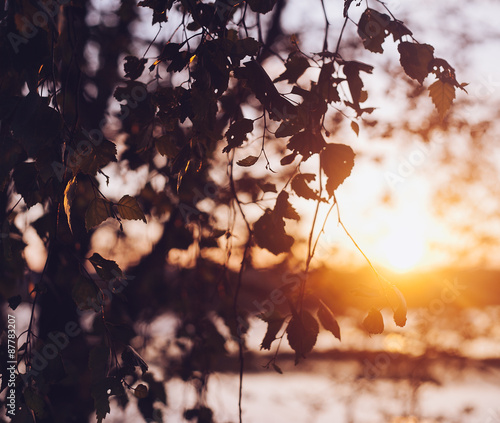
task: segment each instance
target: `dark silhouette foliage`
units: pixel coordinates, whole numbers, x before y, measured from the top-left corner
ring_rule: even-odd
[[[314,348],[320,324],[340,340],[341,329],[330,307],[306,290],[308,269],[316,248],[321,224],[316,219],[320,205],[336,206],[335,192],[355,168],[355,149],[331,140],[330,116],[347,120],[357,135],[362,128],[362,118],[373,112],[363,80],[374,68],[341,50],[345,25],[357,25],[358,40],[368,51],[382,54],[390,42],[396,45],[405,74],[420,84],[433,78],[428,92],[443,120],[459,87],[454,70],[445,60],[435,57],[434,47],[416,42],[410,30],[379,2],[363,11],[358,23],[351,20],[352,0],[338,6],[344,27],[332,38],[329,18],[325,15],[325,36],[314,54],[303,51],[297,38],[287,34],[281,20],[286,0],[214,1],[168,0],[122,1],[114,10],[100,11],[92,1],[1,2],[0,17],[0,298],[14,312],[22,302],[32,307],[28,328],[19,337],[16,356],[10,356],[8,331],[2,333],[1,355],[15,361],[16,379],[8,384],[9,374],[2,358],[2,390],[15,396],[15,409],[9,414],[8,400],[2,405],[13,422],[87,422],[91,414],[101,423],[110,412],[110,399],[125,408],[133,394],[145,421],[162,421],[157,404],[168,404],[163,381],[174,376],[193,383],[200,397],[197,406],[184,412],[186,421],[213,422],[213,413],[203,401],[209,375],[231,341],[237,341],[242,376],[245,338],[250,313],[241,306],[242,281],[260,248],[277,255],[290,253],[297,239],[286,226],[303,218],[293,202],[297,196],[310,201],[315,209],[304,268],[306,276],[283,286],[280,312],[260,316],[269,326],[261,347],[270,351],[275,340],[286,336],[298,363]],[[103,226],[112,228],[117,239],[127,238],[124,221],[157,222],[161,232],[151,251],[125,269],[93,247],[92,240]],[[175,315],[177,325],[172,343],[180,354],[165,360],[165,379],[151,372],[145,359],[149,345],[138,331],[138,322],[149,323],[168,312]],[[33,210],[39,214],[29,224],[43,243],[47,259],[40,273],[28,268],[23,227],[16,218]],[[406,304],[398,289],[379,277],[382,292],[396,292],[397,301],[386,300],[398,326],[406,323]],[[105,195],[107,185],[120,177],[118,171],[135,175],[144,170],[147,179],[136,178],[124,191]],[[372,307],[363,323],[370,334],[384,331],[380,310]],[[145,39],[138,7],[148,10],[157,38]],[[171,253],[197,251],[190,265],[173,265]],[[217,262],[202,253],[214,248],[224,250],[227,259]],[[247,201],[261,206],[258,217],[244,208]],[[212,317],[219,316],[231,335],[223,334]],[[220,207],[230,211],[230,221],[220,220]],[[282,60],[274,78],[270,69],[274,59]],[[317,165],[315,173],[301,167],[306,161]],[[276,361],[279,348],[270,364],[277,373],[282,372]],[[277,157],[281,169],[274,169],[269,156]],[[239,152],[251,144],[253,148],[239,159]],[[82,324],[82,316],[90,316],[90,326]],[[176,18],[182,17],[178,29],[171,27]],[[157,37],[166,28],[170,39]]]

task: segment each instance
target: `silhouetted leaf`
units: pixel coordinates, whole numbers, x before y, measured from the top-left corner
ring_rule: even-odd
[[[269,192],[276,193],[277,193],[276,186],[275,184],[267,182],[262,183],[262,182],[257,181],[257,184],[261,190],[265,193]]]
[[[236,41],[232,50],[232,53],[237,55],[241,60],[246,56],[256,56],[261,46],[260,42],[251,37],[248,37],[241,40]]]
[[[384,325],[383,318],[380,311],[374,308],[371,308],[368,314],[362,323],[367,331],[372,334],[378,334],[382,333],[384,329]]]
[[[253,12],[262,13],[260,14],[265,14],[272,10],[277,0],[248,0],[248,4]]]
[[[281,191],[277,198],[274,210],[275,214],[284,218],[296,220],[300,220],[300,216],[288,201],[289,195],[287,191]]]
[[[309,63],[306,57],[305,58],[302,54],[293,52],[289,56],[287,61],[285,64],[286,70],[278,77],[272,81],[275,82],[286,80],[291,84],[296,83],[298,78],[310,67]]]
[[[237,161],[238,166],[249,167],[253,165],[258,161],[259,157],[250,155],[244,159]]]
[[[111,202],[101,198],[96,198],[88,205],[85,215],[85,226],[87,231],[100,224],[110,217],[114,217],[112,210],[112,206]]]
[[[354,160],[355,154],[350,146],[342,144],[336,144],[332,143],[327,145],[321,155],[321,166],[328,179],[325,187],[330,197],[331,197],[340,184],[349,176],[354,165]]]
[[[12,310],[16,310],[16,309],[22,301],[22,299],[21,295],[17,295],[9,298],[8,301],[9,306]]]
[[[285,231],[285,223],[282,217],[278,216],[270,210],[268,209],[254,225],[254,235],[257,245],[268,250],[275,255],[285,252],[289,252],[294,240],[291,236],[287,235]]]
[[[122,277],[123,275],[121,270],[115,261],[105,259],[100,255],[98,253],[94,253],[89,259],[89,260],[95,269],[97,274],[105,281],[109,281],[116,278]]]
[[[393,38],[395,42],[401,39],[404,35],[410,35],[411,37],[412,33],[402,22],[397,20],[393,20],[388,24],[387,29],[393,36]]]
[[[28,208],[29,208],[41,201],[42,198],[39,190],[38,177],[38,173],[34,161],[29,163],[20,163],[15,166],[12,176],[16,190],[23,198]]]
[[[442,120],[450,108],[452,104],[455,97],[455,87],[450,83],[437,80],[429,87],[429,94],[438,112]]]
[[[382,14],[373,9],[367,8],[363,13],[358,24],[358,34],[363,41],[365,48],[373,52],[379,53],[383,53],[382,45],[387,35],[386,29],[391,19],[387,14]]]
[[[262,342],[260,349],[270,350],[272,342],[276,339],[276,336],[280,330],[284,322],[285,318],[280,315],[280,314],[275,312],[270,316],[268,317],[260,315],[258,316],[268,324],[267,330]]]
[[[147,386],[143,384],[139,384],[134,390],[134,396],[141,399],[142,398],[146,398],[148,395],[148,390]]]
[[[241,146],[243,142],[247,139],[247,134],[253,131],[253,120],[249,119],[243,118],[232,123],[229,128],[225,135],[228,142],[228,144],[223,150],[223,152],[228,152],[233,148]]]
[[[124,195],[119,201],[117,205],[117,208],[121,218],[129,220],[141,220],[146,223],[146,218],[137,201],[135,198],[128,195]]]
[[[104,379],[98,383],[94,383],[91,388],[91,395],[94,400],[94,405],[96,412],[97,423],[102,423],[108,413],[110,413],[109,395],[107,392],[107,387]]]
[[[340,82],[345,79],[333,77],[334,70],[334,61],[324,63],[321,69],[317,84],[317,89],[319,94],[327,103],[338,102],[340,101],[340,97],[338,92],[337,85]]]
[[[431,45],[425,44],[420,44],[408,42],[401,42],[398,46],[398,50],[400,54],[400,62],[406,74],[410,77],[417,80],[421,85],[429,73],[429,64],[434,57],[433,55],[434,49]]]
[[[192,56],[192,54],[187,51],[179,51],[173,58],[171,62],[167,68],[167,72],[180,72],[188,65],[190,60]]]
[[[132,80],[139,78],[142,74],[145,68],[145,64],[147,63],[147,59],[142,58],[140,59],[134,56],[126,56],[125,59],[126,63],[124,65],[125,77],[129,78]]]
[[[349,61],[344,63],[343,70],[346,77],[353,102],[353,107],[360,115],[359,103],[362,102],[362,93],[364,85],[362,80],[360,76],[361,71],[372,74],[373,67],[364,63],[356,61]]]
[[[285,119],[280,125],[276,131],[275,133],[275,137],[278,138],[291,136],[296,134],[305,127],[304,126],[304,125],[296,120],[286,121]]]
[[[314,180],[316,176],[313,174],[298,174],[292,179],[291,186],[292,190],[299,196],[306,199],[310,199],[318,201],[326,201],[320,197],[317,192],[311,189],[306,183]]]
[[[245,67],[241,67],[235,70],[235,75],[238,79],[242,79],[246,80],[246,84],[268,112],[271,119],[280,121],[286,119],[294,119],[297,115],[297,107],[285,98],[283,98],[277,90],[274,84],[267,73],[257,61],[253,60],[245,63]]]
[[[166,10],[170,10],[175,0],[143,0],[138,3],[138,6],[147,7],[151,8],[153,11],[153,16],[152,23],[153,25],[160,22],[167,22],[168,20]]]
[[[357,136],[359,136],[359,124],[357,122],[353,121],[351,121],[351,126],[352,130],[356,133]]]
[[[278,364],[272,363],[272,366],[275,371],[280,374],[284,374],[283,373],[282,369],[277,365]]]
[[[148,365],[144,360],[132,347],[128,345],[122,353],[121,357],[124,365],[132,367],[139,367],[143,374],[148,371]]]
[[[305,358],[305,355],[312,350],[316,342],[319,331],[319,326],[317,321],[309,312],[304,310],[301,314],[295,313],[289,323],[286,331],[290,347],[295,351],[295,364],[297,364],[301,358]]]
[[[179,52],[179,51],[182,46],[182,44],[169,42],[164,45],[164,46],[158,58],[158,59],[162,61],[174,59]]]
[[[324,302],[320,300],[320,305],[318,309],[318,316],[319,320],[325,329],[331,332],[337,339],[341,340],[340,328],[337,321],[334,316],[333,312],[328,308]]]
[[[290,138],[287,145],[287,148],[300,154],[303,156],[304,160],[306,160],[313,154],[319,153],[323,149],[326,144],[324,139],[321,133],[314,133],[308,130],[304,130],[304,131],[297,133]]]
[[[106,139],[96,146],[92,145],[90,150],[85,151],[85,154],[78,154],[72,157],[73,160],[68,160],[68,165],[76,175],[79,171],[86,174],[94,175],[101,169],[111,162],[116,162],[116,145],[112,142]]]
[[[406,301],[402,293],[397,287],[393,285],[392,288],[396,296],[396,307],[394,307],[394,320],[397,326],[404,327],[406,323],[407,317],[407,306]]]
[[[290,164],[294,161],[297,156],[297,153],[295,152],[292,153],[284,157],[280,160],[280,164],[283,166]]]

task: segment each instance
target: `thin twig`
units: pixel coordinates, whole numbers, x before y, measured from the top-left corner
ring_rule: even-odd
[[[243,338],[239,330],[238,305],[239,294],[241,289],[243,273],[244,271],[248,252],[250,249],[252,238],[252,230],[244,212],[243,208],[237,194],[233,176],[234,166],[234,152],[230,161],[230,185],[233,197],[241,214],[248,231],[248,238],[244,248],[243,255],[238,275],[237,283],[233,299],[233,310],[238,336],[239,364],[240,362],[239,371],[239,386],[238,403],[239,423],[243,423],[242,416],[242,403],[243,381],[244,366],[243,343]]]

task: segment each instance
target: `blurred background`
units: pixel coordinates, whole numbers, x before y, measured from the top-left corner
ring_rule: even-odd
[[[387,38],[382,56],[363,50],[354,25],[347,25],[340,54],[374,65],[375,71],[364,79],[369,96],[365,106],[376,109],[359,120],[359,135],[352,130],[349,120],[334,112],[325,126],[331,135],[327,141],[349,144],[357,154],[354,169],[336,193],[342,223],[381,276],[400,288],[409,306],[407,327],[396,327],[389,313],[384,314],[385,333],[369,336],[362,326],[363,317],[380,295],[378,280],[357,247],[339,225],[336,211],[328,217],[311,268],[307,291],[332,306],[341,328],[341,343],[328,332],[320,333],[315,350],[297,367],[285,336],[276,362],[284,374],[267,367],[275,352],[277,340],[270,352],[259,351],[267,325],[256,316],[280,305],[275,290],[302,277],[308,236],[313,213],[311,202],[295,197],[292,204],[303,218],[287,224],[296,241],[291,254],[275,256],[261,249],[253,254],[251,268],[245,273],[240,305],[249,317],[243,391],[243,416],[245,422],[375,423],[500,422],[500,282],[500,137],[500,31],[497,20],[500,5],[497,1],[477,0],[459,3],[447,0],[438,2],[390,0],[384,4],[411,29],[417,41],[434,45],[436,57],[443,57],[455,68],[458,82],[468,82],[467,93],[459,92],[449,115],[441,122],[428,95],[429,80],[421,86],[403,74],[395,42]],[[104,169],[111,182],[106,186],[104,175],[97,176],[104,195],[111,197],[127,191],[153,212],[148,223],[124,222],[125,236],[119,233],[116,223],[106,222],[91,236],[89,252],[95,251],[116,262],[134,277],[143,278],[145,267],[162,237],[168,206],[147,195],[165,188],[166,178],[143,166],[124,168],[112,163]],[[136,335],[131,344],[144,356],[157,380],[166,380],[167,405],[160,405],[165,421],[181,422],[185,411],[199,403],[199,382],[179,377],[179,358],[184,347],[174,340],[180,335],[176,304],[168,309],[156,308],[158,286],[152,284],[137,297],[137,311],[152,301],[150,316],[130,314]],[[223,348],[228,354],[214,354],[213,369],[202,396],[217,422],[237,422],[238,363],[237,346],[222,315],[213,312],[210,320],[217,332],[228,339]],[[228,241],[221,237],[216,245],[197,248],[169,248],[167,259],[162,261],[165,279],[176,284],[215,279],[219,265],[226,259]],[[323,15],[313,13],[309,3],[289,0],[281,10],[282,45],[285,52],[292,33],[301,50],[308,55],[319,51],[318,40],[323,38]],[[45,247],[31,224],[44,214],[39,204],[16,216],[16,226],[24,228],[25,258],[35,274],[42,271],[46,258]],[[159,28],[150,25],[151,11],[140,7],[131,32],[139,34],[129,48],[140,57]],[[118,1],[93,1],[87,9],[87,24],[114,28],[113,14],[121,7]],[[216,226],[225,231],[231,212],[206,184],[198,209],[216,217]],[[115,115],[119,109],[117,102],[109,101],[107,134],[118,146],[119,155],[127,151],[127,139]],[[135,400],[124,409],[115,402],[107,422],[141,421]],[[274,203],[274,197],[264,194],[254,203],[249,188],[243,208],[251,220]],[[325,2],[331,22],[331,41],[334,45],[343,22],[341,2]],[[156,56],[162,43],[174,36],[177,16],[173,12],[147,56]],[[89,69],[102,70],[99,51],[104,38],[89,41],[86,48]],[[224,159],[213,158],[209,177],[223,186],[228,171]],[[236,160],[260,152],[261,139],[254,134],[236,155]],[[285,145],[275,145],[268,150],[271,169],[282,170],[279,161]],[[261,161],[251,171],[263,183],[277,180]],[[271,56],[263,64],[273,78],[283,71],[282,61]],[[306,88],[317,75],[312,68],[297,81]],[[229,272],[235,273],[242,255],[236,251],[229,261]],[[25,302],[19,307],[18,318],[27,322],[31,308]],[[352,3],[349,16],[357,23],[364,8]],[[245,169],[236,169],[237,179],[245,182]],[[234,236],[234,248],[241,247],[245,239]],[[320,209],[319,221],[326,220],[328,208]],[[314,172],[314,164],[306,163],[302,170]],[[234,234],[244,224],[236,219]],[[130,297],[144,288],[130,288]],[[157,155],[158,169],[165,158]],[[369,6],[383,9],[379,1]],[[257,113],[248,106],[245,114]],[[214,351],[222,347],[214,341]]]

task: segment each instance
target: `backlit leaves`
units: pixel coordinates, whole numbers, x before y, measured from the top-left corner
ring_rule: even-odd
[[[247,2],[253,12],[257,12],[263,14],[270,12],[273,8],[277,0],[248,0]]]
[[[141,356],[131,346],[127,346],[122,353],[121,357],[123,362],[123,365],[132,368],[139,367],[143,374],[147,372],[148,368],[147,364]]]
[[[236,78],[243,80],[268,112],[271,119],[276,120],[291,119],[297,116],[297,107],[289,101],[281,96],[267,73],[257,61],[252,60],[243,64],[246,65],[235,70],[235,74]]]
[[[351,128],[355,133],[358,137],[359,135],[359,129],[360,131],[359,124],[357,122],[353,121],[352,120],[350,127],[351,125]]]
[[[374,308],[371,308],[368,314],[363,321],[363,325],[367,331],[371,334],[379,334],[383,332],[384,328],[384,324],[382,315],[380,311]]]
[[[340,328],[338,323],[333,313],[324,302],[320,300],[320,305],[318,309],[317,315],[319,320],[325,329],[331,332],[337,339],[341,340]]]
[[[297,174],[293,179],[291,183],[291,187],[294,192],[299,196],[303,198],[308,199],[324,201],[319,195],[319,194],[308,186],[307,183],[313,181],[317,177],[313,174]]]
[[[404,327],[406,323],[407,317],[407,306],[406,301],[402,293],[397,287],[393,285],[392,288],[396,298],[396,305],[397,306],[393,307],[394,313],[393,317],[395,322],[397,326]]]
[[[121,198],[117,204],[117,208],[121,218],[129,220],[141,220],[146,223],[146,218],[137,201],[135,198],[128,195],[126,195]]]
[[[429,94],[438,112],[442,120],[450,108],[452,104],[455,97],[455,87],[448,82],[437,80],[429,87]]]
[[[147,63],[147,59],[142,58],[140,59],[134,56],[126,56],[125,59],[124,69],[125,73],[125,77],[129,78],[132,80],[139,78],[142,74],[145,68],[145,64]]]
[[[365,48],[373,52],[379,53],[383,53],[382,45],[387,35],[386,29],[390,21],[390,17],[386,14],[382,14],[373,9],[367,8],[363,13],[358,24],[358,34],[363,41]]]
[[[143,399],[147,397],[148,395],[148,390],[147,386],[143,384],[139,384],[134,390],[134,395],[136,398]]]
[[[98,145],[94,145],[89,142],[86,145],[85,149],[78,151],[73,151],[71,155],[68,158],[68,166],[72,169],[74,174],[80,172],[91,175],[95,175],[98,171],[111,162],[116,162],[116,145],[112,142],[105,139]]]
[[[295,365],[308,353],[312,350],[316,342],[319,331],[319,326],[317,321],[309,312],[304,310],[300,313],[294,313],[286,331],[288,340],[290,346],[295,352]]]
[[[100,198],[95,198],[89,205],[86,211],[85,218],[85,224],[87,231],[94,227],[99,225],[107,219],[114,216],[112,209],[112,203],[104,199]]]
[[[394,41],[400,40],[403,36],[407,35],[411,37],[412,33],[402,22],[397,20],[393,20],[388,24],[387,29],[390,33],[392,33]]]
[[[64,198],[63,202],[64,208],[68,223],[69,228],[71,229],[71,206],[76,194],[76,186],[77,182],[75,175],[67,184],[64,193]]]
[[[293,237],[286,234],[285,229],[285,223],[282,217],[278,215],[269,209],[268,208],[256,223],[254,225],[254,235],[257,245],[268,250],[275,255],[285,252],[289,252],[294,241]]]
[[[106,378],[110,353],[110,348],[104,345],[95,346],[90,352],[89,357],[89,362],[88,366],[91,373],[92,384],[91,389],[91,395],[94,400],[94,406],[96,411],[96,415],[98,423],[101,423],[108,413],[110,413],[109,394],[116,394],[116,388],[111,389],[111,383],[115,378]]]
[[[138,6],[147,7],[151,8],[153,11],[153,15],[152,24],[160,22],[167,22],[168,18],[166,12],[168,10],[173,6],[174,0],[143,0],[138,3]]]
[[[286,70],[278,77],[272,81],[275,82],[286,80],[291,84],[297,83],[297,79],[310,67],[308,60],[302,54],[293,52],[289,56],[287,61],[285,64]]]
[[[115,261],[105,259],[100,255],[98,253],[94,253],[89,259],[94,268],[99,276],[105,281],[109,281],[116,278],[122,277],[123,275],[121,270]]]
[[[241,146],[243,142],[247,139],[247,134],[253,131],[253,120],[249,119],[243,118],[232,123],[226,133],[225,136],[229,144],[223,149],[223,152],[228,152],[233,148]]]
[[[237,40],[231,50],[231,56],[241,60],[246,56],[256,56],[261,46],[260,42],[251,37],[248,37],[240,40]]]
[[[276,339],[276,336],[280,330],[285,320],[285,318],[279,314],[275,312],[270,316],[266,316],[260,315],[258,316],[268,324],[267,330],[261,345],[260,349],[270,350],[272,342]]]
[[[29,163],[19,163],[14,169],[12,177],[13,177],[14,183],[16,190],[23,198],[28,208],[29,208],[41,201],[42,198],[39,190],[38,177],[38,173],[34,161]]]
[[[305,130],[297,133],[290,138],[287,145],[287,149],[294,151],[303,156],[304,160],[306,160],[313,154],[319,153],[323,149],[326,144],[324,139],[321,133],[314,133],[309,130]]]
[[[289,194],[285,191],[281,191],[277,198],[275,206],[274,211],[278,216],[282,216],[284,218],[296,220],[300,220],[300,216],[292,206],[288,200]]]
[[[351,147],[343,144],[336,144],[332,143],[327,145],[321,155],[321,165],[324,172],[327,177],[326,189],[330,197],[331,197],[340,184],[349,176],[354,165],[354,159],[355,155]]]
[[[338,102],[340,101],[340,98],[337,87],[337,84],[343,80],[343,79],[333,76],[334,70],[334,61],[324,63],[321,69],[316,88],[317,88],[318,93],[327,103]]]
[[[22,297],[20,295],[16,295],[11,297],[7,299],[10,308],[13,310],[17,310],[15,309],[20,305],[22,301]]]
[[[360,76],[360,72],[372,73],[373,67],[364,63],[356,61],[349,61],[344,63],[343,70],[347,80],[352,99],[352,106],[357,112],[358,116],[362,114],[363,110],[360,108],[360,104],[366,100],[366,93],[363,89],[364,85],[362,80]]]
[[[249,167],[253,165],[257,162],[259,157],[250,155],[250,156],[238,161],[237,162],[238,165],[244,167]]]
[[[420,44],[408,42],[400,42],[398,46],[398,50],[400,54],[400,62],[406,74],[410,77],[416,80],[421,84],[430,72],[429,65],[433,59],[434,48],[430,45],[426,44]]]

